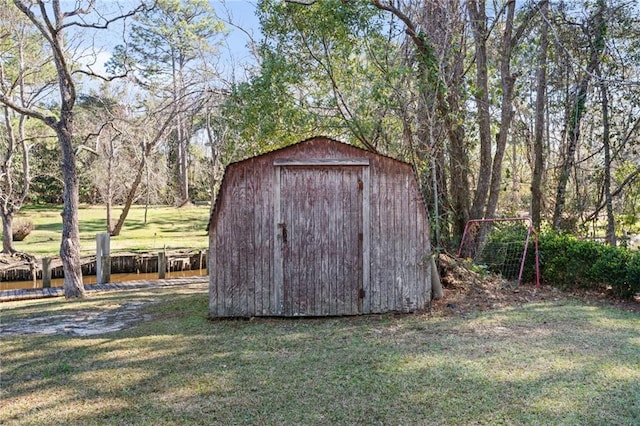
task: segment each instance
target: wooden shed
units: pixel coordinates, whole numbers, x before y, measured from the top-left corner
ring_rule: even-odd
[[[281,149],[231,164],[227,167],[209,224],[209,317],[289,316],[329,316],[392,312],[410,312],[425,308],[431,297],[431,249],[427,214],[412,165],[324,137],[315,137]]]

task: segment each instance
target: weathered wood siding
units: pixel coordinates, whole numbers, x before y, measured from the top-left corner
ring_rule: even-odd
[[[430,246],[427,216],[412,168],[408,164],[324,138],[314,138],[289,147],[233,164],[227,168],[210,223],[210,317],[346,315],[395,311],[408,312],[424,308],[430,299],[431,288],[429,262]]]

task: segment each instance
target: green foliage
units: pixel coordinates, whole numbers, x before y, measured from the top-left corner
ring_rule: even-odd
[[[325,0],[309,6],[265,0],[258,4],[258,13],[265,37],[260,49],[262,59],[260,72],[248,82],[236,85],[223,113],[228,120],[234,142],[232,151],[225,154],[224,162],[292,143],[317,134],[338,137],[342,140],[356,144],[370,144],[392,155],[403,156],[398,146],[402,133],[402,124],[398,116],[401,107],[398,103],[396,91],[411,84],[411,69],[402,65],[397,40],[390,40],[387,33],[394,24],[384,21],[382,13],[368,1],[344,2],[337,0]]]
[[[541,273],[541,279],[544,283],[568,290],[574,289],[609,290],[615,297],[630,298],[640,291],[640,252],[621,247],[613,247],[592,241],[580,240],[569,234],[560,234],[552,232],[546,232],[539,236],[539,249]],[[519,264],[522,250],[501,251],[500,247],[509,242],[526,240],[526,228],[520,225],[514,225],[501,228],[491,233],[488,237],[484,251],[492,253],[496,264]],[[535,245],[532,237],[529,244],[525,266],[523,281],[533,281],[535,277]],[[508,271],[494,268],[488,268],[493,272],[499,273],[508,278]]]
[[[557,234],[549,232],[544,234],[540,237],[540,246],[542,277],[546,283],[566,289],[578,288],[587,289],[609,289],[615,297],[630,298],[640,291],[640,252],[629,250],[623,247],[613,247],[590,241],[580,240],[568,234]]]
[[[180,78],[183,79],[187,64],[199,61],[200,57],[215,50],[214,39],[224,31],[225,27],[216,17],[209,2],[202,0],[179,1],[175,0],[162,0],[157,2],[156,6],[135,17],[135,21],[131,28],[130,39],[126,46],[117,46],[113,57],[106,66],[113,72],[121,72],[130,67],[135,67],[148,85],[156,85],[157,90],[174,80],[176,69],[181,73]]]

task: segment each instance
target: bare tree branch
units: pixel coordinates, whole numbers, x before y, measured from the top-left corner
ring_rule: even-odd
[[[59,28],[62,29],[74,26],[77,27],[93,29],[106,29],[113,23],[133,16],[143,11],[152,10],[156,3],[155,0],[153,4],[148,6],[143,3],[134,9],[110,19],[105,19],[104,23],[92,23],[78,22],[76,21],[67,23],[60,26]],[[75,11],[63,14],[67,17],[70,16],[85,14],[89,13],[92,9],[89,8],[85,9],[79,9]]]
[[[0,103],[4,104],[15,111],[19,113],[42,121],[50,127],[55,130],[57,121],[56,117],[52,116],[48,116],[35,110],[23,107],[9,99],[3,92],[0,96]]]

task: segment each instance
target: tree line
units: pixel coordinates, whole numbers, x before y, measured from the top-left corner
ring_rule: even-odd
[[[536,227],[601,236],[612,246],[625,231],[638,232],[640,208],[640,90],[640,25],[637,6],[629,0],[562,1],[406,0],[260,0],[257,5],[261,33],[248,39],[254,59],[230,68],[222,61],[227,28],[235,25],[231,15],[219,16],[206,0],[165,0],[117,3],[88,0],[76,2],[13,0],[0,10],[0,104],[2,108],[0,189],[4,252],[14,251],[11,235],[12,220],[25,203],[60,202],[64,205],[61,253],[65,270],[65,295],[82,297],[77,210],[80,201],[106,204],[108,232],[118,236],[133,203],[184,203],[212,198],[226,163],[321,134],[413,163],[431,216],[435,243],[444,246],[456,244],[468,219],[531,214]],[[97,63],[97,39],[106,33],[114,39],[107,64]],[[115,215],[112,205],[125,206]]]

